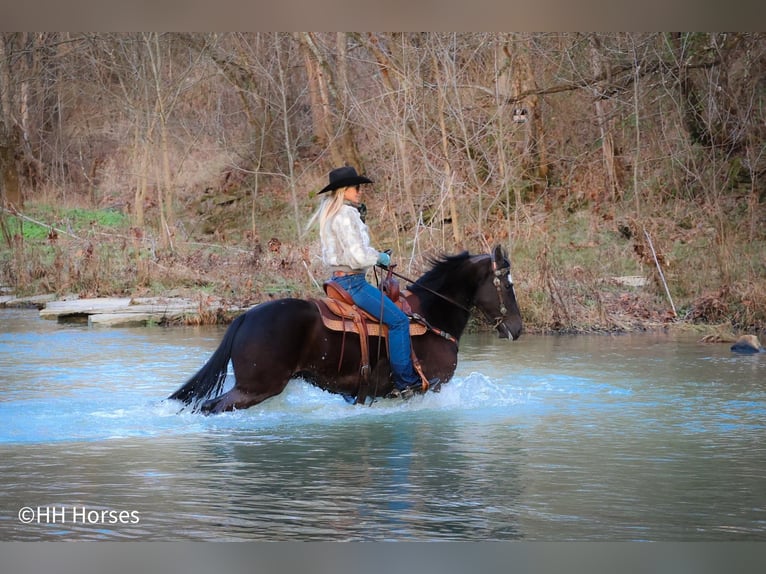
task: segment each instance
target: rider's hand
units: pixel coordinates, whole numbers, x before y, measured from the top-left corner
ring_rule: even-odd
[[[380,252],[379,251],[377,264],[383,267],[388,267],[391,261],[390,254],[386,252]]]

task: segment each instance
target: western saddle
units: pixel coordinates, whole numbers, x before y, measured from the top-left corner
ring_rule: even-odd
[[[326,297],[314,300],[326,328],[343,333],[343,339],[338,366],[339,372],[342,364],[345,347],[346,333],[355,333],[359,335],[361,353],[360,370],[360,384],[356,399],[357,404],[364,402],[366,393],[361,392],[361,387],[368,382],[370,373],[370,360],[369,337],[383,337],[387,343],[388,327],[378,319],[357,306],[348,292],[333,280],[328,280],[323,285]],[[428,330],[428,324],[417,315],[413,315],[412,310],[406,297],[401,296],[398,280],[392,276],[392,265],[385,279],[381,281],[380,290],[411,318],[417,320],[410,322],[410,337],[424,335]],[[412,350],[413,366],[421,379],[422,393],[428,389],[429,383],[416,356]]]

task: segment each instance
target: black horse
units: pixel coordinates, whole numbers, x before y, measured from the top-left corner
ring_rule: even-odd
[[[330,392],[354,397],[360,390],[360,365],[361,353],[358,336],[329,330],[324,325],[315,302],[307,300],[287,298],[259,304],[236,318],[227,330],[219,347],[201,369],[169,397],[208,413],[248,408],[282,392],[291,378],[301,377]],[[472,306],[478,307],[493,324],[501,338],[517,339],[521,334],[522,322],[513,287],[510,263],[502,247],[498,246],[489,254],[471,256],[468,252],[431,261],[434,266],[411,286],[407,299],[414,313],[422,317],[433,329],[412,339],[414,351],[428,380],[450,381],[457,366],[457,342],[467,324]],[[371,375],[364,391],[365,396],[384,397],[393,390],[384,341],[380,345],[377,336],[369,340]],[[236,386],[221,396],[230,359],[233,365]]]

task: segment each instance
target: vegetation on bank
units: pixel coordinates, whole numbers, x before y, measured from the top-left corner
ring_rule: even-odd
[[[414,279],[428,268],[429,257],[503,244],[511,254],[517,295],[528,330],[542,332],[620,332],[681,326],[723,333],[764,331],[766,318],[766,33],[464,34],[448,33],[128,34],[0,33],[0,284],[23,294],[51,293],[87,296],[214,295],[240,307],[277,297],[318,295],[324,278],[315,230],[304,229],[330,168],[348,162],[376,181],[365,193],[375,246],[392,249],[400,272]]]
[[[716,231],[703,225],[686,228],[669,219],[654,219],[651,232],[641,235],[627,219],[623,225],[606,224],[585,210],[577,212],[528,212],[530,228],[513,241],[510,249],[517,295],[528,332],[626,332],[672,328],[685,328],[730,339],[735,332],[761,332],[766,324],[766,285],[762,280],[766,244],[731,241],[730,252],[717,254],[709,236]],[[191,237],[177,240],[173,250],[158,249],[155,239],[131,226],[129,219],[115,210],[69,209],[30,204],[24,214],[2,216],[4,240],[0,253],[2,284],[13,287],[19,295],[54,293],[63,296],[75,293],[83,297],[177,295],[197,298],[209,295],[222,298],[229,305],[244,307],[277,297],[312,297],[320,294],[325,272],[318,256],[316,236],[299,245],[278,238],[287,234],[276,225],[267,241],[248,239],[248,235],[218,243]],[[396,253],[400,272],[415,279],[428,268],[424,255],[419,263],[410,265],[406,253]],[[720,288],[720,259],[727,259],[728,288]],[[215,322],[229,319],[211,312],[206,319]],[[657,259],[649,255],[648,238],[657,253]],[[475,329],[486,328],[478,318],[471,326]],[[285,214],[276,213],[276,222]]]

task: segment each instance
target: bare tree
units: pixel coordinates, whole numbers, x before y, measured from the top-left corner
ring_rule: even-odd
[[[17,158],[21,144],[21,132],[19,116],[19,99],[21,88],[15,73],[18,69],[15,61],[20,58],[20,40],[21,34],[11,33],[1,33],[0,38],[0,190],[3,201],[13,206],[22,207],[23,199],[17,162]]]
[[[316,137],[319,144],[329,150],[332,165],[338,166],[350,163],[363,169],[356,147],[351,123],[348,118],[348,100],[347,91],[351,89],[348,78],[346,35],[340,33],[335,35],[335,41],[324,46],[317,34],[307,32],[295,33],[300,45],[309,84],[309,90]]]
[[[614,118],[608,96],[605,93],[604,86],[611,86],[611,81],[608,58],[604,55],[602,42],[598,34],[589,34],[589,38],[594,77],[604,77],[603,81],[593,86],[594,105],[601,138],[601,145],[605,176],[605,190],[607,200],[611,203],[620,197],[620,191],[616,167],[614,136],[613,132]]]

